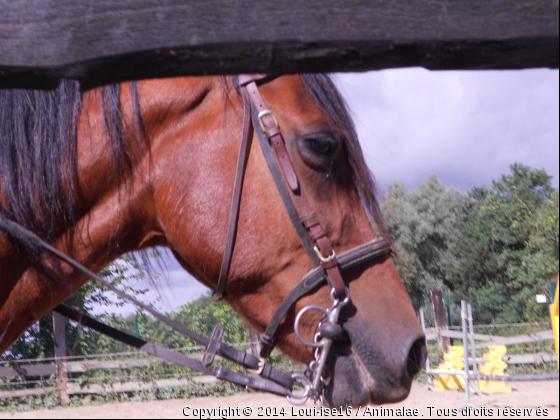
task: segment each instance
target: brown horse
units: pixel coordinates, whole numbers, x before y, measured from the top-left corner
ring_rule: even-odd
[[[0,353],[4,351],[29,327],[88,281],[86,276],[43,255],[38,248],[2,222],[10,219],[23,225],[96,272],[124,253],[158,245],[170,248],[183,267],[209,288],[215,288],[222,258],[243,115],[242,103],[236,88],[236,78],[200,77],[145,81],[105,87],[82,93],[74,82],[65,82],[54,92],[4,90],[0,95]],[[382,229],[374,188],[345,105],[330,78],[323,75],[282,76],[260,86],[263,97],[277,117],[301,185],[335,249],[341,252],[377,237],[364,206]],[[332,379],[326,390],[327,403],[337,405],[400,401],[408,395],[413,376],[420,370],[426,356],[425,339],[399,275],[389,256],[344,273],[352,299],[340,315],[350,341],[335,344],[328,365]],[[262,332],[278,306],[311,266],[286,212],[257,141],[253,141],[243,188],[236,244],[227,285],[226,301],[251,325]],[[327,286],[301,299],[280,326],[276,345],[294,360],[309,363],[313,352],[296,338],[293,325],[296,313],[309,304],[331,307]],[[311,313],[302,319],[300,331],[308,338],[314,334],[319,315]]]

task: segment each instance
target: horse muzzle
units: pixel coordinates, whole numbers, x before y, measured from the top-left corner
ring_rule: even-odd
[[[329,380],[324,390],[324,403],[334,407],[372,403],[377,404],[400,402],[408,396],[414,376],[423,368],[427,355],[425,336],[421,330],[401,331],[395,334],[372,331],[363,322],[350,320],[344,324],[347,341],[343,339],[333,342],[327,364],[327,368]]]

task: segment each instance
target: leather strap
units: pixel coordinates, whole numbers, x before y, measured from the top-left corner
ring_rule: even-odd
[[[251,147],[251,142],[253,133],[250,112],[250,102],[248,99],[246,91],[242,90],[241,93],[243,100],[244,115],[243,120],[243,125],[239,149],[236,172],[230,210],[230,215],[222,263],[216,289],[211,296],[215,302],[223,299],[228,276],[236,238],[239,212],[245,172]]]
[[[195,370],[208,374],[213,374],[212,369],[206,366],[198,360],[194,359],[173,351],[156,345],[111,327],[65,305],[61,304],[52,310],[78,323],[83,326],[90,328],[119,341],[148,353],[162,358],[172,363],[177,363]]]
[[[273,382],[267,378],[273,375],[250,376],[242,373],[231,371],[223,367],[218,367],[210,365],[206,365],[202,362],[198,360],[156,345],[116,329],[98,321],[86,315],[64,305],[60,305],[54,309],[54,311],[78,323],[145,352],[164,359],[171,363],[179,364],[200,372],[214,376],[219,379],[228,381],[238,385],[244,386],[265,392],[268,392],[283,396],[290,396],[293,385],[293,380],[290,375],[284,374],[290,378],[289,386]],[[267,372],[274,368],[267,366]]]
[[[259,130],[256,130],[261,149],[281,197],[283,201],[288,214],[303,246],[303,247],[312,263],[313,267],[318,267],[320,262],[312,243],[306,230],[300,220],[299,214],[292,200],[291,195],[288,189],[266,138]],[[258,124],[256,111],[253,106],[252,110],[253,124]]]
[[[216,325],[210,338],[210,341],[203,355],[202,359],[202,363],[207,367],[213,364],[216,355],[219,349],[224,331],[223,325]]]
[[[243,103],[243,124],[233,191],[230,209],[230,216],[226,238],[226,242],[219,276],[216,288],[212,295],[213,300],[218,301],[223,299],[232,259],[237,231],[238,220],[244,177],[250,151],[254,124],[251,124],[251,102],[246,88],[242,88],[249,83],[268,78],[266,74],[246,74],[238,76],[238,82]],[[319,260],[305,230],[301,228],[301,224],[298,220],[298,214],[285,187],[283,180],[279,183],[282,178],[277,171],[274,159],[265,155],[269,148],[267,146],[263,151],[269,167],[275,178],[277,186],[284,201],[293,224],[314,267],[319,265]],[[297,176],[291,180],[297,183]]]
[[[238,75],[237,82],[239,87],[242,87],[247,85],[248,83],[253,82],[261,81],[261,82],[266,79],[270,79],[271,77],[270,75],[258,73],[253,73],[255,74],[242,74]]]

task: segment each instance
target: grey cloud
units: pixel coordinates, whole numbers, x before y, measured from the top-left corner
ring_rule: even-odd
[[[553,184],[558,187],[559,91],[558,71],[541,69],[520,71],[430,72],[423,69],[405,69],[355,74],[338,74],[337,80],[345,95],[355,117],[367,162],[383,188],[399,180],[412,188],[423,182],[432,174],[437,174],[445,184],[462,189],[475,185],[488,185],[495,178],[508,171],[511,163],[520,162],[536,168],[545,168],[553,177]]]

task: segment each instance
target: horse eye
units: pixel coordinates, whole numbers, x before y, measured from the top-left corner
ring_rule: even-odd
[[[333,151],[332,142],[327,139],[317,138],[307,139],[306,142],[307,147],[316,153],[323,155],[330,155]]]

